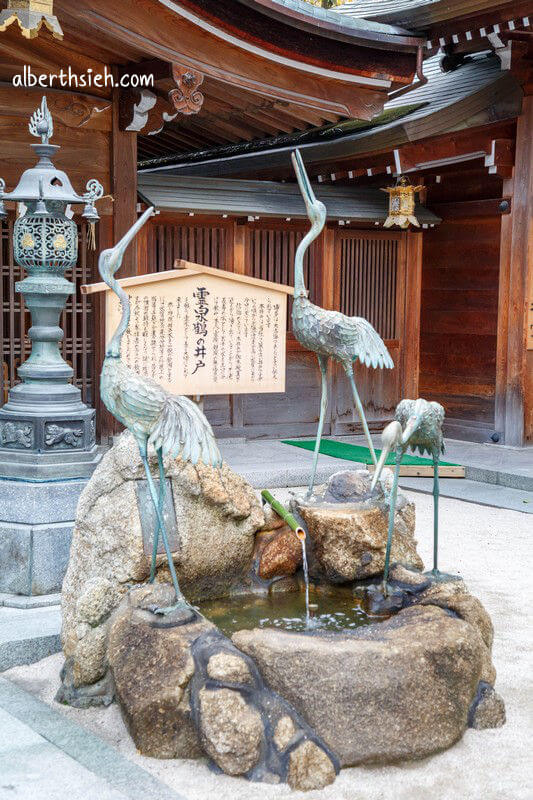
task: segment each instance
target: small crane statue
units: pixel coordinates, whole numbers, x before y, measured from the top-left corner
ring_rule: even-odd
[[[98,266],[101,277],[121,301],[122,315],[118,326],[108,345],[101,374],[100,390],[102,399],[111,414],[131,431],[137,442],[157,520],[153,543],[150,580],[154,582],[159,533],[161,534],[176,595],[176,603],[168,607],[154,609],[154,613],[167,614],[174,612],[173,620],[187,621],[193,613],[179,587],[163,516],[165,488],[164,454],[196,464],[200,460],[208,466],[220,467],[222,461],[211,426],[197,405],[187,397],[170,394],[155,382],[134,372],[121,360],[121,341],[128,327],[130,315],[129,298],[114,276],[121,264],[125,250],[140,229],[155,211],[149,207],[114,247],[101,251]],[[148,444],[153,445],[157,455],[159,471],[159,497],[152,477],[148,461]]]
[[[364,412],[355,383],[353,365],[358,360],[368,367],[394,368],[393,361],[381,337],[366,319],[359,317],[349,317],[337,311],[323,309],[311,303],[304,283],[303,260],[305,252],[314,239],[320,235],[326,221],[326,206],[315,197],[299,151],[295,149],[291,155],[293,165],[311,224],[310,229],[299,244],[295,256],[295,288],[292,312],[292,329],[295,337],[305,347],[316,353],[321,371],[322,381],[320,414],[311,475],[306,498],[312,495],[327,404],[327,365],[330,357],[342,364],[350,383],[355,405],[358,411],[374,465],[378,463]]]
[[[429,402],[421,398],[414,400],[405,398],[396,406],[395,419],[382,431],[382,442],[383,448],[372,480],[371,489],[374,489],[389,453],[395,450],[395,466],[393,484],[390,494],[388,533],[384,567],[383,590],[384,594],[389,593],[387,584],[390,561],[390,555],[394,526],[400,465],[403,456],[408,448],[423,455],[426,451],[432,456],[434,472],[433,494],[434,500],[434,523],[433,568],[428,574],[433,580],[440,581],[459,580],[457,576],[441,573],[438,569],[438,520],[439,478],[438,473],[440,457],[444,449],[442,428],[445,414],[443,407],[438,402]]]

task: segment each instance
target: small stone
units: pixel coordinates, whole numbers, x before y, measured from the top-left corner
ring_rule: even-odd
[[[333,583],[341,583],[376,576],[383,572],[388,534],[389,508],[382,491],[369,492],[357,499],[349,499],[347,489],[345,502],[331,502],[332,479],[323,496],[317,493],[311,500],[295,497],[292,506],[301,516],[307,527],[311,555],[310,564],[310,573]],[[391,560],[416,569],[423,569],[423,563],[417,552],[415,536],[415,505],[398,494],[391,551]],[[349,480],[365,483],[370,487],[370,477],[366,472]],[[342,490],[333,484],[333,488],[340,494]]]
[[[294,790],[307,791],[321,789],[335,781],[336,773],[332,762],[325,752],[312,741],[308,740],[299,745],[289,756],[288,781],[290,787]]]
[[[469,713],[468,720],[469,727],[476,729],[486,729],[500,727],[505,724],[506,718],[505,705],[503,699],[490,684],[481,681],[478,687],[477,695],[473,702]]]
[[[227,775],[241,775],[253,768],[260,758],[261,744],[263,737],[263,725],[260,714],[254,708],[249,706],[239,692],[228,689],[213,690],[202,688],[199,693],[200,709],[200,736],[205,751]]]
[[[252,678],[248,666],[244,660],[230,653],[222,651],[213,655],[209,660],[207,667],[207,674],[211,679],[223,682],[248,684],[252,682]]]
[[[341,503],[358,501],[369,496],[371,479],[368,470],[344,470],[338,472],[331,476],[329,480],[326,492],[324,496],[324,502],[332,502]]]
[[[421,572],[406,568],[406,567],[400,564],[395,564],[390,571],[389,576],[389,580],[402,586],[409,587],[414,591],[421,591],[430,586],[431,580]]]
[[[283,750],[285,748],[296,732],[296,728],[294,723],[290,716],[286,715],[280,718],[276,726],[273,738],[276,746],[279,751]]]
[[[293,575],[302,563],[302,549],[300,541],[289,526],[283,526],[274,537],[264,545],[260,554],[258,573],[259,577],[265,580],[280,576],[288,576]]]

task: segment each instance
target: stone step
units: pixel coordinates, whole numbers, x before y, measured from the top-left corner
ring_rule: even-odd
[[[61,618],[60,605],[46,607],[24,608],[0,607],[0,672],[19,665],[33,663],[61,650],[60,640]]]

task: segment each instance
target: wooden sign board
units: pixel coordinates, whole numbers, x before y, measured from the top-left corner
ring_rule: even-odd
[[[144,376],[151,378],[173,394],[192,395],[285,392],[285,370],[287,297],[293,290],[289,287],[187,262],[179,261],[180,269],[123,279],[119,283],[129,296],[131,311],[129,326],[122,340],[122,358],[129,367]],[[106,342],[110,339],[120,320],[121,310],[117,296],[104,283],[81,287],[85,293],[106,290]]]

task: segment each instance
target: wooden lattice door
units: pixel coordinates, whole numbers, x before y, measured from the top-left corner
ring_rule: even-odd
[[[336,307],[348,316],[361,316],[368,320],[383,338],[395,365],[395,370],[373,369],[358,365],[355,372],[359,392],[369,423],[379,423],[378,427],[393,414],[395,406],[401,398],[403,330],[405,299],[405,234],[394,232],[343,231],[337,234],[335,253],[338,286]],[[349,384],[341,367],[337,366],[334,371],[332,386],[335,400],[331,410],[334,417],[334,432],[346,434],[359,429],[359,421],[353,412],[353,400]]]

